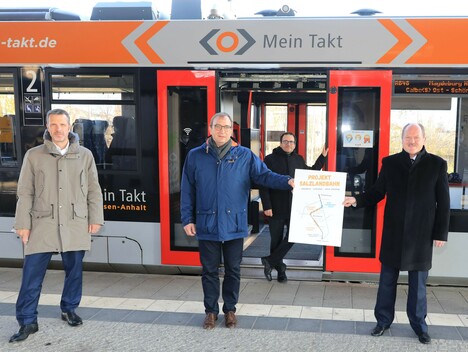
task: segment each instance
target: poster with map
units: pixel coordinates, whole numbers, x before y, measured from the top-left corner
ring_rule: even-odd
[[[340,172],[333,172],[306,170],[295,170],[295,186],[293,193],[289,238],[289,242],[341,247],[344,206],[342,205],[345,196],[346,180],[346,173]]]

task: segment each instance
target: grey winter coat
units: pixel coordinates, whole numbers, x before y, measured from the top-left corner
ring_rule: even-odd
[[[97,170],[91,151],[79,145],[79,136],[72,132],[69,133],[69,147],[67,152],[62,156],[53,143],[47,129],[44,135],[44,144],[28,150],[25,155],[18,183],[16,211],[14,229],[30,229],[29,241],[25,246],[25,255],[47,252],[64,252],[90,249],[91,239],[88,230],[88,224],[104,224],[102,192],[98,182]]]

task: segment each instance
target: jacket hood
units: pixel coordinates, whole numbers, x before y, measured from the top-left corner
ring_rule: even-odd
[[[79,135],[71,131],[70,131],[68,135],[68,137],[70,144],[77,143],[79,143]],[[48,130],[46,129],[44,132],[43,137],[44,141],[48,141],[52,142],[52,139],[50,134]]]
[[[78,153],[79,147],[80,147],[79,140],[79,135],[75,133],[70,131],[68,135],[69,142],[69,146],[68,153],[74,154]],[[49,153],[55,154],[59,153],[53,142],[50,134],[48,130],[46,129],[43,136],[44,140],[44,144],[47,149],[48,149]]]

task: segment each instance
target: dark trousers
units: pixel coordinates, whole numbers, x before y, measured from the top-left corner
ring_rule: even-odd
[[[205,312],[219,314],[219,308],[218,301],[220,294],[219,268],[222,255],[225,269],[223,284],[222,283],[223,312],[236,311],[236,305],[238,301],[240,285],[240,264],[242,259],[243,245],[243,238],[223,242],[200,240],[199,245],[200,258],[202,265],[202,284],[204,295],[204,300]]]
[[[16,304],[16,317],[18,322],[21,326],[27,324],[36,323],[38,314],[37,309],[43,282],[50,259],[54,253],[38,253],[36,254],[26,255],[24,259],[22,279],[21,286]],[[78,306],[80,302],[82,294],[82,263],[85,251],[73,251],[61,253],[65,276],[64,285],[61,298],[60,307],[63,312],[73,312]]]
[[[283,263],[284,256],[285,257],[294,244],[289,242],[289,235],[290,219],[278,219],[270,218],[268,220],[271,239],[270,246],[270,254],[267,258],[271,266],[278,267]],[[287,228],[286,235],[284,235],[284,226],[288,227]]]
[[[408,278],[407,315],[411,326],[416,334],[427,333],[428,329],[425,320],[427,313],[426,284],[428,275],[428,271],[408,271]],[[376,305],[374,310],[377,324],[384,327],[389,327],[392,323],[394,319],[397,287],[397,282],[399,275],[399,270],[382,264]]]

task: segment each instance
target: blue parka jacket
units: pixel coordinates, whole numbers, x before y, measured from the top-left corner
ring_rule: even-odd
[[[196,226],[196,236],[197,240],[227,241],[240,238],[247,237],[248,233],[247,214],[247,207],[250,188],[252,183],[268,187],[286,190],[291,188],[288,183],[291,177],[277,174],[269,170],[263,162],[249,149],[241,146],[233,145],[225,156],[219,161],[216,150],[210,147],[208,141],[201,146],[193,149],[188,153],[183,169],[181,187],[181,217],[183,226],[193,222]]]

